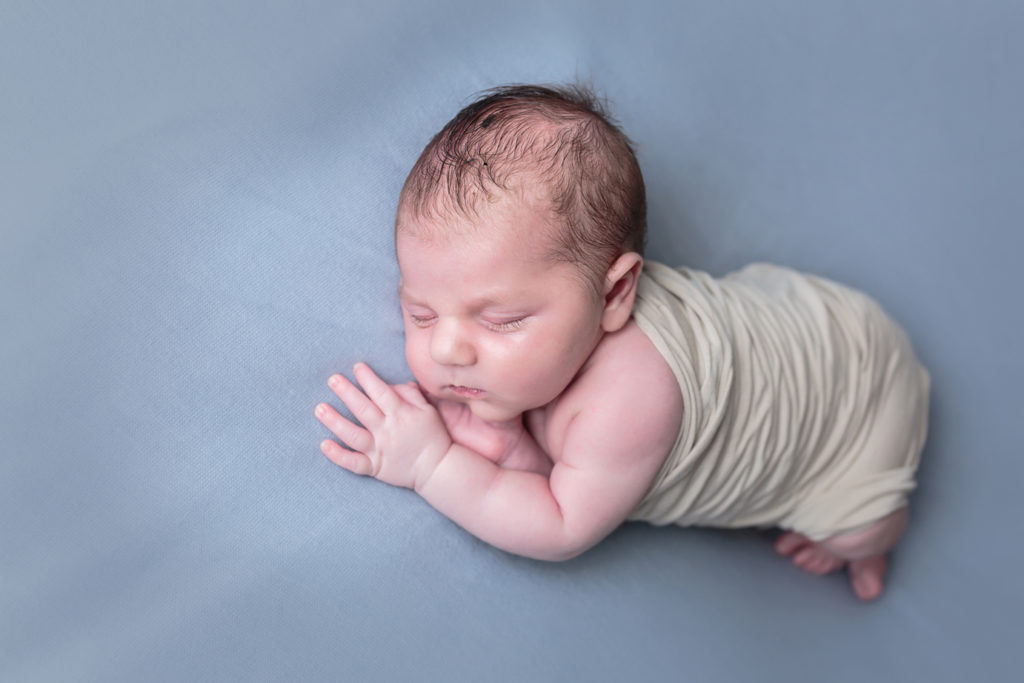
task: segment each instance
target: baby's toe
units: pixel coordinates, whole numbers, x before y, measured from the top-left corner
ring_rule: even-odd
[[[811,543],[795,553],[793,557],[794,564],[808,572],[818,575],[823,575],[837,570],[845,565],[845,561],[822,548],[817,544]]]
[[[883,555],[850,562],[850,571],[851,584],[855,593],[861,600],[868,601],[875,600],[882,594],[884,587],[884,578],[887,567],[887,558]]]
[[[777,553],[784,556],[788,556],[792,555],[807,545],[811,541],[801,534],[793,532],[785,532],[775,542],[774,547]]]
[[[831,569],[831,563],[828,557],[816,557],[808,563],[807,570],[816,575],[823,575],[828,573]]]
[[[845,561],[840,558],[830,555],[826,555],[821,558],[818,565],[816,574],[824,575],[836,571],[845,565]]]
[[[807,571],[813,571],[813,568],[816,564],[819,557],[814,546],[805,546],[793,555],[793,560],[794,564]]]

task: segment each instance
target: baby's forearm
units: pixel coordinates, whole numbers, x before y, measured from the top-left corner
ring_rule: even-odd
[[[523,426],[521,426],[518,440],[512,449],[508,450],[497,462],[503,469],[520,470],[538,473],[546,477],[551,473],[553,466],[551,458],[539,445],[528,430]]]
[[[574,535],[552,490],[548,476],[534,472],[505,469],[475,452],[458,444],[453,444],[431,474],[416,486],[417,492],[437,510],[485,542],[512,553],[543,560],[567,560],[585,549]]]

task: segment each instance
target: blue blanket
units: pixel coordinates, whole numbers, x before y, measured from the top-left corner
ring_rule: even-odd
[[[1022,236],[1024,8],[1014,2],[696,2],[301,2],[6,3],[0,27],[0,677],[4,681],[276,680],[621,681],[1009,680],[1015,677],[1024,610],[1024,547],[1011,531],[1021,519],[1021,438]],[[395,201],[406,173],[429,137],[477,91],[502,83],[576,80],[595,84],[637,144],[648,187],[651,258],[721,274],[756,259],[778,262],[850,284],[872,294],[907,329],[933,380],[931,425],[907,535],[894,554],[887,592],[877,604],[859,604],[842,574],[814,578],[772,553],[772,534],[626,525],[593,550],[565,564],[546,564],[508,555],[471,538],[414,495],[345,473],[322,457],[313,406],[332,397],[325,379],[366,359],[388,380],[406,380],[391,231]]]

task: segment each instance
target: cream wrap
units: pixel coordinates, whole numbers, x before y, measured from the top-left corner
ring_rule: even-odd
[[[647,262],[639,282],[633,318],[669,363],[678,381],[683,401],[683,419],[674,447],[649,491],[629,518],[653,523],[726,527],[773,526],[796,530],[815,540],[863,527],[906,504],[927,429],[929,376],[917,360],[903,331],[867,296],[827,280],[769,264],[754,264],[719,280],[699,271]]]

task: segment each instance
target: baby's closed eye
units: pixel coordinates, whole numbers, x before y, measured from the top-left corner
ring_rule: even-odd
[[[487,326],[497,331],[506,332],[517,330],[522,328],[526,323],[528,316],[501,319],[485,319],[484,321]]]
[[[410,312],[408,315],[411,321],[416,325],[420,327],[425,327],[433,323],[436,319],[436,315],[431,315],[415,314]]]

